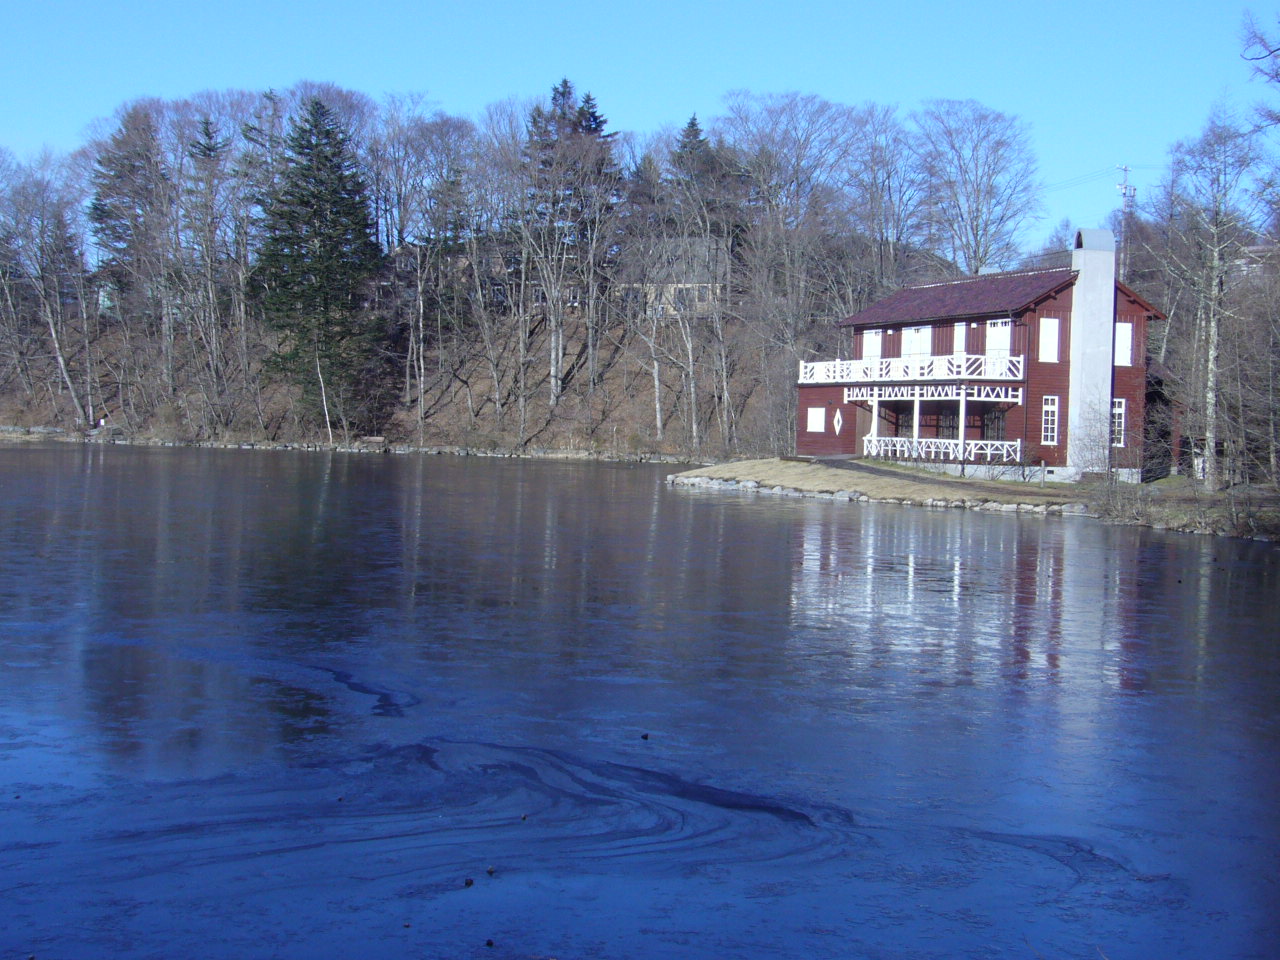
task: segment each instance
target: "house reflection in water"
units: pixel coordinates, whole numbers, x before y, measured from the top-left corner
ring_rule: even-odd
[[[1138,690],[1148,683],[1139,624],[1139,598],[1122,553],[1107,545],[1108,529],[1091,521],[1009,517],[871,506],[859,508],[858,522],[840,524],[816,515],[805,523],[793,567],[792,621],[794,625],[842,635],[856,670],[874,671],[891,662],[932,684],[1096,684],[1100,678],[1111,689]]]

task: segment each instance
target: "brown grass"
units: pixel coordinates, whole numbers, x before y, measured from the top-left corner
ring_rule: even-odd
[[[1087,493],[1078,488],[1055,485],[1042,488],[1032,483],[978,481],[938,476],[877,464],[875,472],[855,468],[845,469],[809,461],[774,459],[761,459],[730,462],[696,468],[680,475],[741,482],[753,481],[764,487],[780,487],[813,493],[857,492],[873,500],[898,500],[917,503],[942,500],[950,502],[1049,505],[1083,503]]]

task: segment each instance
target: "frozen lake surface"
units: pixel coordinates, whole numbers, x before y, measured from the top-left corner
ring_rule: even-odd
[[[667,488],[656,466],[17,444],[0,449],[0,956],[101,957],[872,958],[1272,958],[1280,941],[1280,551],[1274,546],[1052,519],[828,503]]]

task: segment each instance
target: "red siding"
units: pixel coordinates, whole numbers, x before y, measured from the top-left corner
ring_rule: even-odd
[[[1024,457],[1029,463],[1038,464],[1043,460],[1048,466],[1065,466],[1068,432],[1067,413],[1069,405],[1071,287],[1040,303],[1022,317],[1026,341],[1026,386],[1024,404],[1009,411],[1009,420],[1017,420],[1016,428],[1024,442]],[[1039,359],[1040,320],[1044,317],[1056,317],[1059,321],[1058,362],[1050,364]],[[1058,396],[1058,443],[1052,446],[1041,445],[1042,431],[1043,401],[1045,396]]]
[[[966,353],[976,355],[984,354],[986,347],[986,327],[985,322],[971,322],[966,324]]]
[[[861,410],[853,404],[843,405],[843,387],[830,385],[812,386],[798,386],[798,400],[796,422],[796,454],[802,456],[816,456],[846,454],[861,455],[861,437],[870,432],[869,411]],[[812,406],[825,408],[823,433],[810,433],[807,428],[808,411]],[[836,411],[840,411],[842,423],[840,433],[835,432],[833,423]]]
[[[953,334],[954,325],[950,323],[941,323],[932,325],[932,346],[931,351],[933,356],[948,356],[952,354],[954,341]]]
[[[1117,290],[1116,303],[1116,320],[1133,324],[1131,365],[1127,366],[1113,366],[1112,396],[1126,401],[1125,434],[1125,446],[1112,448],[1112,465],[1119,468],[1140,469],[1142,465],[1142,451],[1146,390],[1146,366],[1148,327],[1147,315],[1144,308]]]
[[[900,329],[891,329],[885,331],[882,343],[882,358],[901,358],[902,338]]]

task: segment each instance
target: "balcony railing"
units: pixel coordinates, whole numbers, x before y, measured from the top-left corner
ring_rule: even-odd
[[[962,441],[957,439],[886,437],[866,436],[864,440],[864,456],[888,459],[929,460],[958,462],[1015,463],[1021,461],[1021,441],[968,440],[963,442],[963,457],[961,457]]]
[[[1006,381],[1023,379],[1024,360],[1022,356],[993,356],[955,354],[943,356],[919,356],[857,360],[838,360],[800,364],[799,384],[847,384],[885,382],[892,383],[955,380],[985,380]]]

